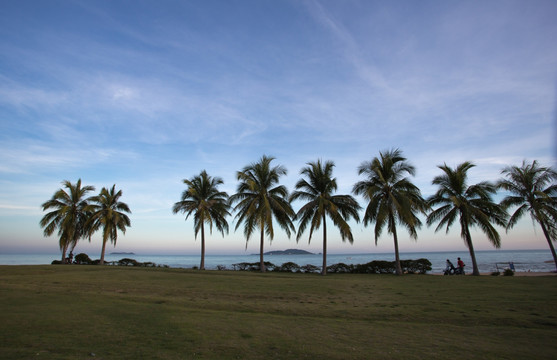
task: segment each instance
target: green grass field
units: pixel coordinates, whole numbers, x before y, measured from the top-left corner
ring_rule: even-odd
[[[554,359],[557,353],[557,277],[450,277],[423,275],[392,276],[388,275],[328,275],[269,273],[265,274],[227,271],[195,271],[176,269],[85,266],[0,266],[1,315],[0,328],[0,357],[4,359],[317,359]]]

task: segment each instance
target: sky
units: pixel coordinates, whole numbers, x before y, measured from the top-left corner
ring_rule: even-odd
[[[224,180],[221,190],[233,195],[237,185],[236,172],[267,154],[289,170],[280,182],[292,191],[305,163],[319,159],[334,161],[339,194],[349,194],[359,178],[356,168],[385,150],[399,148],[417,171],[413,181],[426,197],[436,192],[431,180],[440,173],[439,165],[455,166],[466,160],[477,165],[469,173],[470,183],[498,180],[503,167],[537,159],[543,166],[556,166],[557,108],[557,1],[446,1],[298,0],[154,1],[4,0],[0,4],[0,253],[59,252],[57,236],[44,237],[39,222],[44,213],[41,207],[67,180],[101,188],[116,185],[131,210],[131,226],[108,251],[129,251],[141,254],[198,254],[201,240],[194,238],[193,221],[171,211],[185,187],[182,181],[205,171]],[[386,230],[375,245],[372,228],[351,221],[354,244],[343,243],[337,230],[328,225],[328,248],[330,253],[393,252],[393,240]],[[424,224],[415,242],[402,227],[399,233],[400,252],[466,250],[458,226],[436,233]],[[247,241],[231,216],[229,235],[214,232],[207,236],[207,255],[258,253],[258,238]],[[541,230],[526,216],[512,231],[501,230],[503,249],[547,249]],[[266,239],[265,250],[302,249],[320,253],[323,239],[319,230],[308,244],[308,232],[298,242],[279,231],[272,242]],[[97,233],[90,242],[80,241],[75,252],[100,253],[101,239]],[[480,231],[472,232],[476,251],[494,248]]]

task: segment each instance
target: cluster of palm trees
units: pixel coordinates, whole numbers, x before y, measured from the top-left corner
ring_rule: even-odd
[[[454,168],[445,165],[439,166],[442,173],[434,178],[432,183],[438,186],[437,192],[425,200],[409,177],[415,175],[415,169],[407,160],[398,148],[382,152],[370,162],[363,162],[358,169],[359,174],[365,178],[354,185],[353,194],[362,196],[368,202],[364,212],[363,222],[365,226],[375,224],[374,231],[376,244],[385,227],[393,237],[396,263],[396,274],[402,274],[399,255],[397,227],[406,228],[412,238],[417,239],[417,231],[422,225],[419,215],[425,215],[427,226],[437,223],[436,231],[445,228],[447,232],[457,219],[460,224],[461,236],[468,248],[472,259],[473,275],[479,275],[470,231],[470,227],[478,227],[496,248],[500,247],[501,239],[495,225],[504,227],[508,232],[526,212],[541,226],[557,266],[557,257],[552,242],[557,240],[557,172],[551,168],[540,166],[537,161],[516,166],[507,167],[502,170],[503,178],[496,183],[485,182],[469,185],[467,173],[474,165],[467,161]],[[272,166],[273,157],[263,156],[260,160],[247,166],[237,173],[237,192],[231,196],[217,189],[224,181],[210,176],[205,171],[184,182],[187,186],[180,201],[173,205],[173,213],[184,212],[187,218],[193,214],[194,218],[195,237],[201,231],[201,262],[200,269],[204,269],[205,237],[204,224],[208,224],[211,232],[213,224],[222,235],[229,230],[226,218],[235,212],[236,230],[243,224],[246,245],[253,233],[260,232],[260,268],[263,273],[265,268],[263,257],[265,235],[272,241],[274,235],[273,219],[286,233],[289,238],[294,232],[298,241],[309,226],[309,238],[310,242],[314,231],[321,227],[323,232],[323,261],[322,274],[326,275],[327,235],[326,218],[330,218],[339,231],[343,241],[354,242],[349,222],[352,218],[359,223],[360,204],[350,195],[336,195],[337,184],[333,174],[334,163],[330,161],[309,162],[300,172],[302,178],[295,184],[295,191],[290,194],[284,186],[279,184],[279,178],[288,172],[282,165]],[[494,202],[492,197],[500,188],[510,193],[499,203]],[[305,203],[296,213],[293,209],[291,203],[299,199]],[[512,206],[517,208],[510,217],[507,212]],[[293,224],[298,221],[298,230]]]
[[[87,194],[95,190],[94,186],[82,186],[81,178],[74,184],[66,180],[62,183],[63,187],[54,193],[51,199],[42,204],[43,211],[51,210],[40,220],[40,226],[44,228],[44,235],[49,236],[58,230],[59,243],[62,254],[62,262],[66,262],[66,254],[68,249],[72,252],[78,241],[87,238],[90,242],[93,234],[102,228],[102,246],[100,264],[104,264],[104,257],[106,244],[109,239],[115,246],[119,230],[125,233],[127,227],[131,226],[130,218],[125,213],[131,213],[128,205],[120,201],[122,190],[116,191],[114,185],[109,189],[103,187],[99,194],[95,196],[87,197]]]

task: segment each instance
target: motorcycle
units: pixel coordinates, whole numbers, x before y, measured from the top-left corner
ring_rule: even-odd
[[[445,269],[444,271],[444,275],[465,275],[465,273],[464,268],[459,267],[457,268],[453,266],[448,269]]]

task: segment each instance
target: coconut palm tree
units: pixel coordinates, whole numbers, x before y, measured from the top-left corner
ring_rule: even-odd
[[[501,204],[506,210],[510,207],[518,207],[510,217],[506,227],[507,231],[512,228],[525,213],[529,212],[532,220],[538,222],[541,227],[552,253],[557,268],[557,256],[552,242],[557,240],[557,172],[551,168],[540,166],[537,161],[533,161],[530,165],[523,161],[522,166],[510,166],[503,169],[502,173],[506,178],[498,181],[498,187],[512,193],[502,200]]]
[[[417,231],[421,226],[421,222],[417,215],[419,213],[425,213],[426,205],[419,189],[410,180],[407,175],[415,176],[415,168],[407,162],[398,148],[389,151],[381,152],[379,156],[368,162],[363,162],[358,169],[359,175],[365,175],[366,179],[355,184],[353,190],[356,195],[361,195],[369,202],[365,211],[364,222],[365,227],[375,221],[375,241],[376,245],[384,227],[387,225],[387,232],[393,235],[396,265],[396,274],[401,276],[402,272],[399,253],[397,225],[405,226],[412,239],[417,239]]]
[[[85,225],[89,214],[87,210],[90,198],[86,198],[87,193],[94,190],[93,186],[82,186],[80,178],[75,185],[66,180],[62,182],[64,187],[55,192],[51,199],[42,204],[43,211],[54,209],[43,216],[40,222],[40,226],[44,228],[44,236],[51,236],[57,229],[58,231],[60,248],[62,252],[62,262],[65,262],[68,247],[74,247],[80,239],[86,237]]]
[[[326,275],[327,271],[327,264],[326,260],[327,252],[327,235],[326,218],[328,214],[335,226],[339,228],[342,240],[347,240],[353,244],[353,236],[350,227],[347,222],[352,216],[359,223],[359,217],[358,212],[361,208],[353,197],[349,195],[332,195],[337,189],[336,178],[332,178],[333,167],[336,165],[331,161],[327,161],[323,164],[320,159],[316,162],[310,162],[299,172],[308,179],[302,179],[297,182],[295,186],[296,190],[290,197],[291,202],[299,199],[309,201],[296,213],[295,219],[300,220],[296,239],[298,242],[309,223],[310,227],[309,240],[310,242],[314,230],[323,225],[323,260],[322,275]]]
[[[206,222],[209,226],[209,229],[212,234],[213,223],[219,232],[224,236],[225,230],[228,234],[229,227],[225,216],[230,216],[228,198],[228,193],[219,191],[218,187],[224,183],[222,179],[218,177],[210,177],[204,169],[200,174],[189,179],[184,179],[183,182],[187,185],[187,189],[182,193],[182,200],[174,204],[173,209],[173,213],[181,212],[186,214],[186,219],[192,214],[194,214],[194,223],[195,239],[201,230],[201,258],[200,269],[205,270],[205,231],[204,226]]]
[[[428,214],[427,221],[428,226],[439,221],[436,232],[445,226],[447,234],[455,220],[459,219],[461,230],[461,236],[469,250],[473,268],[473,275],[480,275],[477,264],[470,231],[470,227],[477,226],[484,232],[489,240],[498,249],[501,243],[500,236],[493,224],[505,226],[508,216],[502,207],[492,201],[492,195],[496,193],[496,186],[488,182],[482,182],[472,185],[467,185],[467,172],[476,165],[465,161],[454,169],[446,165],[438,166],[444,173],[434,178],[431,183],[439,187],[436,193],[428,198],[428,203],[431,207],[440,206]]]
[[[265,268],[263,255],[264,251],[264,237],[266,233],[271,242],[274,237],[273,216],[281,228],[285,231],[288,237],[295,231],[292,219],[295,215],[288,199],[288,192],[285,186],[278,185],[280,176],[287,174],[287,170],[282,166],[270,166],[274,158],[265,155],[256,163],[250,164],[237,173],[238,184],[237,193],[230,197],[231,204],[236,204],[233,210],[237,212],[235,218],[237,222],[235,229],[237,230],[241,223],[244,223],[244,234],[246,238],[246,247],[252,234],[256,231],[260,231],[260,271],[265,273]]]
[[[127,204],[120,201],[122,194],[121,190],[116,192],[114,184],[111,189],[103,187],[99,195],[92,197],[90,207],[91,215],[87,223],[87,228],[89,237],[102,227],[102,246],[100,264],[104,265],[104,259],[106,243],[110,239],[112,244],[116,245],[118,234],[118,230],[125,234],[127,227],[131,226],[130,218],[125,214],[131,212]]]

